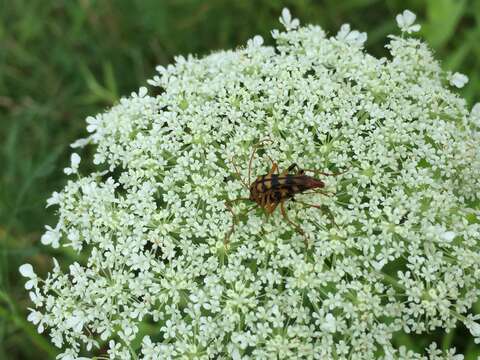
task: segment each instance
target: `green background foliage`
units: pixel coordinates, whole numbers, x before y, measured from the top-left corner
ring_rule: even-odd
[[[0,0],[0,359],[51,359],[58,353],[45,336],[37,334],[36,328],[26,321],[29,299],[18,271],[19,264],[31,262],[42,277],[51,267],[50,257],[54,255],[61,263],[68,264],[78,257],[68,248],[53,250],[40,244],[40,238],[45,224],[55,225],[55,213],[45,209],[46,200],[54,190],[59,190],[67,182],[62,170],[69,163],[70,143],[86,134],[84,117],[103,111],[117,102],[119,98],[146,84],[146,79],[153,77],[155,65],[171,63],[175,55],[192,53],[200,57],[215,50],[243,46],[249,38],[259,33],[271,45],[270,30],[280,27],[278,18],[283,7],[287,6],[302,24],[311,23],[319,24],[330,34],[335,34],[343,23],[349,22],[354,29],[368,32],[367,50],[377,56],[386,56],[385,42],[388,33],[398,33],[394,16],[407,8],[415,12],[422,27],[420,34],[431,46],[445,69],[465,73],[471,80],[460,92],[471,106],[480,99],[480,0],[432,0],[418,1],[386,0],[300,0],[296,1],[256,0],[139,0],[135,1],[53,0]],[[394,339],[395,343],[419,351],[435,339],[442,348],[454,346],[469,359],[475,359],[479,354],[466,328],[461,327],[447,334],[441,332],[419,336],[398,333]]]

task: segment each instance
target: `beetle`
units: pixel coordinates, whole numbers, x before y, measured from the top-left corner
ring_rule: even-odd
[[[302,228],[288,217],[285,206],[285,202],[289,199],[305,205],[321,209],[323,206],[311,204],[295,199],[295,195],[302,193],[308,190],[319,189],[315,191],[327,196],[331,194],[321,190],[325,187],[325,183],[321,180],[305,174],[310,172],[327,176],[336,176],[343,173],[328,173],[307,169],[300,169],[296,163],[291,164],[286,170],[279,172],[278,164],[269,157],[273,165],[267,174],[259,176],[252,182],[250,181],[251,175],[251,168],[256,150],[267,140],[264,140],[255,146],[250,157],[247,183],[241,177],[237,167],[232,158],[232,163],[240,180],[250,193],[248,198],[238,198],[224,202],[226,206],[232,214],[233,219],[231,228],[225,236],[224,244],[228,244],[229,239],[235,228],[236,216],[231,205],[235,202],[240,201],[249,201],[254,202],[270,216],[279,205],[283,217],[289,223],[304,237],[306,247],[308,247],[308,242],[305,233]]]

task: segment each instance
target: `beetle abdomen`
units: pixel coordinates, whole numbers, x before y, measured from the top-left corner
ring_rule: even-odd
[[[267,196],[272,201],[279,202],[284,199],[292,198],[296,194],[303,192],[309,189],[320,188],[324,187],[325,185],[322,181],[306,175],[284,175],[273,174],[269,175],[264,175],[257,178],[252,184],[250,188],[251,196],[252,200],[259,202],[259,199],[263,199]]]

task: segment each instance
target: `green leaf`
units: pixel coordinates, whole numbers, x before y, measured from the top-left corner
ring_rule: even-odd
[[[460,20],[466,8],[466,0],[427,0],[427,15],[428,21],[423,26],[423,33],[424,33],[428,43],[434,48],[438,49],[442,47],[451,39]]]
[[[468,41],[465,42],[455,51],[446,56],[446,59],[443,64],[443,68],[453,71],[458,70],[472,49],[476,45],[473,43]]]

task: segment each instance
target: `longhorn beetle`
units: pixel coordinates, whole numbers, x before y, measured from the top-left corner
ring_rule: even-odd
[[[271,140],[267,139],[255,145],[249,160],[248,177],[248,183],[243,180],[237,167],[232,158],[232,163],[239,178],[245,188],[249,190],[250,194],[249,198],[239,198],[231,200],[225,202],[225,205],[232,214],[233,219],[231,227],[224,239],[225,244],[228,244],[229,239],[235,228],[235,223],[236,217],[231,204],[238,201],[252,201],[265,210],[268,215],[272,214],[279,204],[281,212],[285,220],[289,223],[304,237],[305,246],[309,247],[305,233],[299,225],[289,219],[284,205],[285,201],[289,199],[305,205],[321,209],[321,206],[308,203],[294,199],[295,195],[311,189],[321,189],[325,187],[325,182],[305,174],[307,172],[311,172],[327,176],[337,176],[343,173],[326,173],[308,169],[300,169],[297,164],[293,163],[284,171],[280,172],[277,164],[267,155],[272,163],[272,167],[268,174],[257,177],[255,181],[251,182],[251,169],[256,150],[264,143]],[[319,190],[314,191],[326,195],[330,195],[326,191]]]

